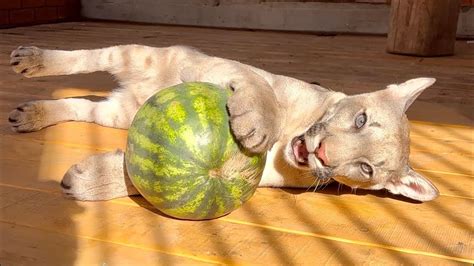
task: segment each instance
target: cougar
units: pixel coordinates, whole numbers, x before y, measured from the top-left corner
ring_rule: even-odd
[[[179,46],[160,48],[137,45],[125,45],[100,49],[67,51],[42,49],[35,47],[19,47],[11,53],[11,64],[14,71],[29,78],[56,75],[65,75],[103,71],[111,73],[116,79],[119,85],[106,100],[98,102],[75,98],[33,101],[21,104],[9,114],[9,121],[14,132],[32,132],[64,121],[80,121],[91,122],[108,127],[127,129],[140,106],[152,95],[160,89],[184,82],[210,82],[233,91],[227,103],[231,128],[235,137],[246,150],[255,153],[267,152],[267,159],[260,187],[293,187],[306,188],[327,183],[335,180],[350,187],[374,190],[386,189],[394,194],[400,194],[417,201],[428,201],[437,197],[439,193],[436,187],[427,179],[412,169],[409,163],[409,125],[405,112],[421,92],[434,83],[435,78],[415,78],[400,84],[392,84],[379,91],[351,96],[286,76],[278,75],[235,61],[207,55],[189,47]],[[104,200],[138,194],[128,178],[124,166],[124,151],[117,150],[112,152],[92,156],[73,166],[66,172],[61,183],[62,189],[66,196],[78,200]]]

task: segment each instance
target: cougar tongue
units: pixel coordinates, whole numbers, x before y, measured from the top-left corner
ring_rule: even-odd
[[[321,142],[319,149],[316,150],[315,153],[320,160],[322,161],[325,166],[327,166],[329,165],[329,161],[326,154],[326,147],[323,142],[322,144]]]

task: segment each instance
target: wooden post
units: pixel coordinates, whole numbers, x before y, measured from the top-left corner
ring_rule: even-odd
[[[390,53],[424,56],[431,56],[452,55],[454,51],[458,17],[460,8],[460,0],[391,0],[391,20],[388,38],[387,51]]]

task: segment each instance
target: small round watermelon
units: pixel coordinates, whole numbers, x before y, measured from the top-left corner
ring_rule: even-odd
[[[132,182],[144,198],[163,213],[176,218],[194,220],[212,219],[222,216],[238,208],[254,194],[263,172],[265,161],[265,155],[248,154],[242,149],[234,138],[230,129],[226,104],[230,91],[209,83],[195,83],[180,84],[160,91],[146,101],[137,113],[130,127],[125,160],[129,176]]]

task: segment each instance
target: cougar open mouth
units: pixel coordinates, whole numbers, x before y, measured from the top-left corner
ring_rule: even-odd
[[[320,161],[321,165],[326,167],[330,165],[328,165],[328,159],[327,159],[325,146],[324,146],[322,140],[316,149],[312,152],[308,151],[306,144],[304,135],[301,135],[294,138],[291,145],[292,147],[294,157],[299,166],[305,167],[309,166],[308,157],[310,154],[314,154],[316,158]]]
[[[293,153],[295,160],[300,166],[308,166],[308,159],[309,153],[306,146],[306,145],[303,134],[299,136],[295,137],[292,141],[292,145]]]

